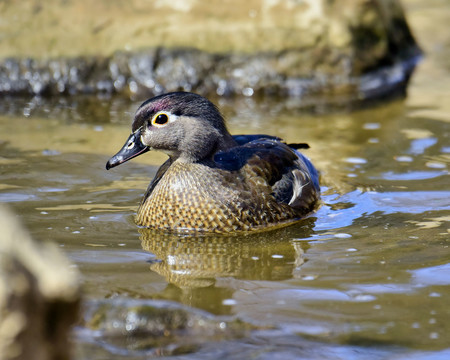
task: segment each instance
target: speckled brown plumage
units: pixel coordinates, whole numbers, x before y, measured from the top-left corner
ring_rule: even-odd
[[[314,209],[320,194],[317,172],[309,161],[301,154],[278,139],[267,135],[243,135],[231,137],[227,131],[220,113],[206,99],[190,93],[173,93],[146,101],[137,112],[133,126],[134,131],[122,150],[108,162],[107,168],[117,165],[152,148],[162,150],[169,154],[169,160],[162,165],[149,187],[137,212],[136,223],[145,227],[177,231],[232,232],[253,230],[282,225],[297,220]]]
[[[278,203],[272,193],[265,176],[263,167],[246,165],[239,171],[228,171],[199,164],[188,164],[175,162],[169,168],[150,194],[146,197],[139,208],[136,220],[137,224],[148,227],[165,229],[190,230],[194,229],[211,232],[228,232],[255,229],[298,219],[312,208],[295,209],[285,203]],[[314,203],[315,197],[311,197],[310,203]]]

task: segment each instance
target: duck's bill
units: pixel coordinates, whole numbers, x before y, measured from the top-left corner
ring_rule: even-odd
[[[141,131],[136,131],[135,133],[131,134],[120,151],[112,157],[109,160],[106,165],[106,169],[108,170],[125,162],[146,152],[150,150],[150,148],[141,142]]]

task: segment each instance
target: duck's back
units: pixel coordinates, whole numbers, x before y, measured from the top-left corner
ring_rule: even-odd
[[[297,220],[312,210],[319,197],[318,175],[315,169],[303,155],[272,137],[241,136],[236,138],[239,145],[227,151],[216,153],[213,163],[198,163],[168,162],[163,165],[149,188],[139,209],[136,221],[141,226],[178,231],[188,230],[214,232],[228,232],[249,230],[278,225]]]
[[[244,169],[249,179],[256,177],[260,174],[266,181],[277,203],[287,204],[304,214],[310,211],[313,204],[317,202],[320,192],[318,172],[309,160],[303,154],[295,149],[300,148],[309,148],[308,144],[299,144],[287,145],[278,138],[266,135],[240,135],[235,137],[239,140],[240,146],[233,148],[226,152],[216,154],[215,160],[222,167],[228,170]]]

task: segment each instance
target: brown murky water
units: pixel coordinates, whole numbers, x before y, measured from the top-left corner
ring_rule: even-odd
[[[306,153],[322,173],[323,205],[315,215],[289,228],[249,236],[201,237],[166,235],[139,229],[133,224],[133,215],[148,183],[165,157],[161,154],[149,153],[108,172],[104,168],[107,159],[121,147],[130,130],[131,116],[141,101],[130,103],[120,99],[67,98],[55,102],[39,99],[0,99],[0,201],[10,205],[38,240],[54,240],[82,273],[86,299],[159,299],[168,300],[213,314],[215,318],[236,318],[259,327],[243,336],[219,341],[212,338],[198,346],[186,347],[177,358],[190,359],[224,358],[229,359],[450,359],[450,250],[449,245],[450,195],[448,171],[450,156],[449,130],[450,124],[448,60],[446,48],[421,64],[413,79],[407,99],[348,114],[313,115],[296,110],[292,100],[262,103],[250,98],[218,102],[225,114],[232,133],[265,133],[277,135],[293,142],[307,142],[312,146]],[[95,335],[78,330],[74,334],[77,359],[142,359],[163,354],[169,350],[137,349],[130,344],[119,347],[95,339]]]
[[[95,117],[79,108],[76,116],[67,116],[67,109],[58,104],[63,116],[48,107],[49,118],[26,113],[31,102],[13,101],[27,116],[1,115],[0,180],[0,201],[9,203],[24,221],[36,239],[56,241],[82,273],[86,298],[167,299],[218,315],[233,315],[247,322],[276,328],[235,340],[209,343],[185,356],[189,358],[208,357],[216,351],[229,358],[256,356],[286,358],[379,358],[412,354],[420,358],[449,356],[449,315],[450,277],[448,164],[450,155],[448,120],[431,117],[404,101],[354,113],[322,116],[303,114],[290,110],[288,104],[272,103],[259,104],[251,100],[222,103],[232,133],[264,132],[284,137],[289,141],[308,141],[312,147],[307,153],[323,174],[323,205],[315,215],[294,226],[272,232],[238,237],[184,237],[156,233],[137,228],[131,220],[141,196],[164,156],[153,152],[108,172],[103,168],[106,161],[122,144],[128,133],[131,114],[137,104],[118,104],[111,99],[95,101],[94,105],[105,110],[107,117]],[[90,344],[88,355],[83,351],[85,339],[80,336],[79,358],[101,359],[105,353],[119,354],[100,344]],[[145,355],[121,348],[120,356],[132,359]],[[45,112],[48,105],[41,103],[38,111]]]

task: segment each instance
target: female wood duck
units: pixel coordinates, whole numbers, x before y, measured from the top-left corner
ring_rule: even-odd
[[[107,162],[106,169],[110,169],[150,150],[161,150],[170,157],[159,169],[147,190],[137,212],[136,224],[146,227],[176,231],[231,232],[246,231],[284,225],[298,220],[314,210],[320,196],[318,173],[309,160],[295,149],[309,147],[305,144],[287,145],[278,138],[267,135],[242,135],[230,136],[222,116],[214,104],[200,95],[186,92],[174,92],[155,97],[146,101],[138,108],[132,126],[132,133],[121,150]]]

